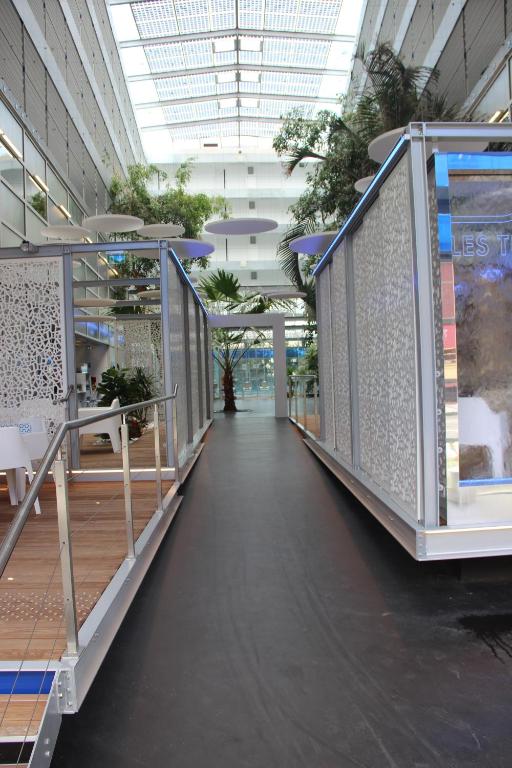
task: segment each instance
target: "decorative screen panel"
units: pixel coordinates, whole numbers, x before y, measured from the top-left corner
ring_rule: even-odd
[[[411,516],[417,518],[417,486],[415,323],[408,167],[406,155],[383,185],[378,198],[365,216],[363,223],[353,236],[357,353],[357,371],[359,400],[360,458],[361,469]]]
[[[174,384],[178,384],[177,405],[178,449],[181,456],[186,447],[188,434],[186,376],[184,339],[185,335],[184,329],[182,284],[177,274],[174,264],[169,258],[169,293],[170,315],[171,359],[172,379]]]
[[[196,305],[190,290],[188,296],[189,340],[190,364],[191,386],[191,398],[192,424],[193,434],[195,435],[199,428],[199,393],[198,370],[197,347],[196,310]]]
[[[319,352],[319,383],[322,413],[324,418],[323,431],[323,436],[328,447],[335,449],[334,436],[333,384],[331,344],[332,346],[331,327],[330,284],[330,264],[321,273],[317,279],[318,298],[317,303],[318,340]]]
[[[125,361],[126,367],[141,367],[153,378],[155,397],[163,396],[162,344],[161,333],[161,320],[149,320],[131,321],[124,323],[125,353]]]
[[[18,424],[19,419],[29,416],[41,416],[50,434],[56,425],[64,420],[64,406],[53,405],[53,401],[63,396],[65,389],[64,356],[65,343],[62,316],[62,267],[60,259],[13,259],[1,261],[0,302],[0,417],[0,425]]]
[[[334,395],[334,414],[336,450],[345,463],[352,464],[351,398],[350,389],[349,348],[347,305],[346,265],[346,245],[344,241],[333,257],[331,268],[331,292],[330,296],[331,308],[332,348],[333,381]]]

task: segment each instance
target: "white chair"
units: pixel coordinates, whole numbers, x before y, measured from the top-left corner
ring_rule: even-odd
[[[18,429],[31,461],[36,461],[42,459],[49,445],[49,437],[42,418],[38,416],[20,418],[18,424]],[[23,469],[18,469],[16,472],[18,493],[18,498],[22,498],[25,492],[25,473]]]
[[[31,460],[27,449],[16,425],[11,427],[5,427],[0,429],[0,468],[6,471],[11,504],[16,505],[21,499],[21,494],[18,498],[18,490],[16,487],[16,469],[23,468],[26,472],[31,483],[34,475]],[[41,513],[39,502],[36,498],[35,505],[36,515]]]
[[[504,453],[510,442],[510,434],[507,415],[504,411],[496,413],[492,410],[484,399],[480,397],[461,397],[458,401],[459,435],[459,444],[470,446],[484,446],[489,448],[491,454],[493,478],[500,478],[504,476]]]
[[[114,453],[121,453],[121,447],[120,433],[121,423],[121,416],[117,415],[107,419],[79,428],[79,435],[108,433],[111,441],[112,447]],[[119,399],[115,398],[109,407],[78,408],[78,418],[83,418],[97,415],[101,415],[109,411],[120,407]]]

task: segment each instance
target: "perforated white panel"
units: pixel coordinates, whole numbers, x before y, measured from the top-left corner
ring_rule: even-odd
[[[173,264],[169,258],[169,292],[170,314],[171,358],[171,363],[173,382],[178,384],[177,407],[178,447],[180,454],[185,450],[188,436],[187,413],[186,375],[185,360],[182,285]]]
[[[417,517],[416,484],[417,480],[415,334],[408,164],[406,155],[382,186],[379,197],[365,215],[363,223],[353,236],[357,348],[357,370],[360,418],[361,469],[383,489],[411,516]]]
[[[332,354],[334,397],[334,415],[336,450],[345,463],[352,464],[351,400],[350,386],[349,349],[347,306],[347,293],[345,255],[346,245],[344,241],[334,255],[331,267],[331,318],[332,340]]]
[[[318,293],[317,304],[318,337],[319,359],[319,388],[324,421],[323,425],[325,442],[333,451],[335,447],[334,434],[333,385],[332,354],[331,349],[332,340],[331,335],[330,274],[330,264],[320,274],[317,280],[317,289]]]
[[[141,367],[153,377],[156,397],[164,394],[162,387],[163,382],[162,359],[161,320],[141,320],[139,321],[129,321],[124,324],[125,352],[125,363],[127,367]]]
[[[53,405],[52,401],[63,396],[65,389],[64,356],[65,343],[62,316],[62,264],[60,259],[14,259],[1,261],[0,303],[0,425],[16,424],[21,418],[29,416],[40,416],[51,434],[55,425],[64,420],[64,405]]]
[[[190,291],[189,290],[188,303],[189,333],[190,367],[191,377],[191,397],[192,419],[193,433],[195,435],[199,428],[199,391],[198,370],[197,347],[196,317],[195,310],[196,305]]]

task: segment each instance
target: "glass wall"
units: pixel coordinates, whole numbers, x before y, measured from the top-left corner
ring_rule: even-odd
[[[440,154],[436,156],[435,165],[439,212],[440,253],[441,257],[447,470],[448,524],[481,520],[495,521],[509,517],[512,489],[512,236],[512,155],[483,153],[479,154]]]

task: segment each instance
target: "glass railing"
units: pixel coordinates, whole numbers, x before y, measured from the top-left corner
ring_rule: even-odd
[[[293,375],[288,377],[288,409],[289,417],[299,426],[316,437],[320,438],[319,392],[318,383],[318,377],[314,374],[305,374],[301,375]]]

